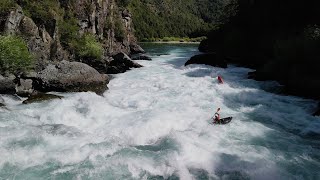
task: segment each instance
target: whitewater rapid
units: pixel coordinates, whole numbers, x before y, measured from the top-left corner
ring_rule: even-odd
[[[0,179],[180,179],[184,180],[193,179],[320,179],[320,118],[309,115],[316,106],[315,101],[289,96],[278,95],[268,92],[277,90],[278,84],[274,82],[257,82],[246,78],[250,69],[233,66],[225,69],[202,65],[183,66],[187,59],[198,53],[195,45],[156,45],[144,47],[151,53],[153,61],[137,61],[145,67],[115,75],[108,85],[109,89],[102,97],[92,93],[56,93],[65,98],[27,105],[21,104],[21,100],[8,96],[2,96],[7,108],[0,108]],[[221,117],[234,116],[233,120],[227,125],[210,125],[210,120],[218,106],[221,108]],[[217,75],[223,76],[224,82],[223,86],[217,82]]]

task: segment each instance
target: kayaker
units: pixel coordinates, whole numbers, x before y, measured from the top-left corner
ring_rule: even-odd
[[[221,76],[218,76],[218,82],[221,84],[223,84],[223,81]]]
[[[214,123],[218,122],[219,124],[220,122],[220,114],[219,113],[220,109],[219,107],[214,115]]]

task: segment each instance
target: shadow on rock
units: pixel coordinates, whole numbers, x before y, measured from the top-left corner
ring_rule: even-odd
[[[206,54],[202,54],[196,55],[192,57],[191,58],[191,59],[186,62],[185,65],[186,66],[190,64],[202,64],[214,66],[216,67],[227,68],[227,62],[221,58],[218,57],[217,54],[213,53],[208,53]]]

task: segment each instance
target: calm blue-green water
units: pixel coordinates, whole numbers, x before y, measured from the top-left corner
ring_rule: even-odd
[[[249,69],[230,66],[226,69],[200,65],[183,66],[187,59],[197,53],[197,45],[156,45],[144,44],[145,49],[153,56],[153,61],[137,61],[145,67],[117,75],[111,81],[103,97],[90,93],[80,93],[62,94],[64,99],[28,105],[22,105],[20,100],[3,96],[8,109],[0,108],[0,179],[146,179],[282,179],[320,179],[320,119],[310,115],[316,103],[310,100],[289,96],[276,95],[265,91],[275,89],[278,85],[273,82],[256,82],[246,78]],[[216,126],[208,124],[217,107],[221,107],[221,116],[234,116],[232,122],[226,125]],[[226,83],[219,86],[216,78],[220,74]]]

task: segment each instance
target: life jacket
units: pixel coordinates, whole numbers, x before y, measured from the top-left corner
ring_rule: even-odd
[[[220,119],[220,115],[217,111],[214,116],[215,116],[215,119]]]
[[[221,84],[223,84],[223,80],[222,80],[221,76],[218,76],[218,82]]]

